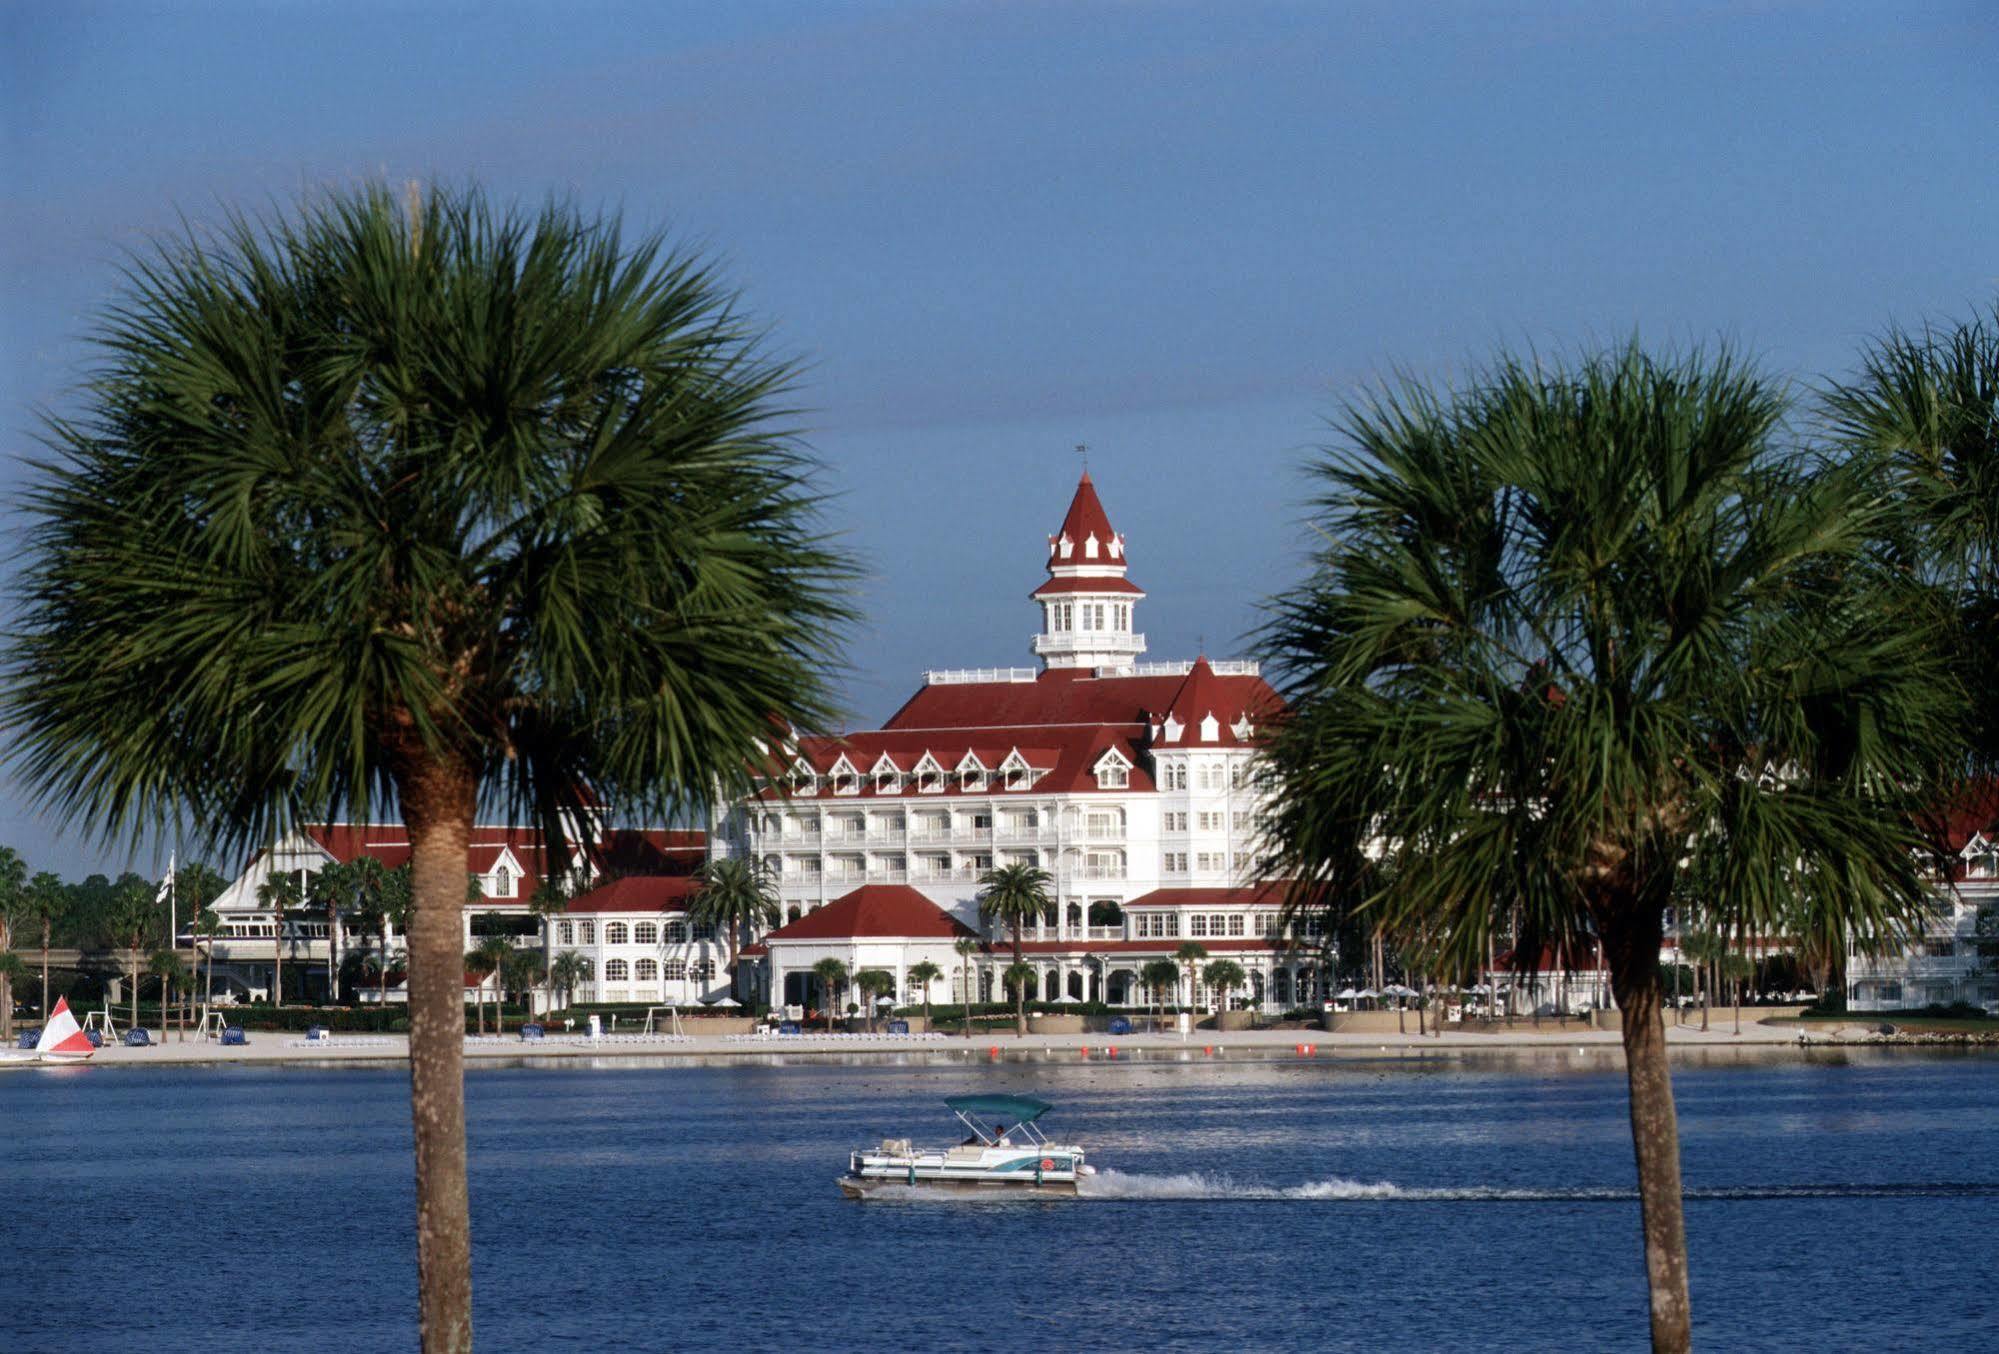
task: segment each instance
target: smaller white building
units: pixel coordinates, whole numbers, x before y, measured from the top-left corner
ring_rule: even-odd
[[[881,970],[894,976],[894,997],[901,1006],[953,1000],[953,978],[968,961],[955,948],[958,941],[979,936],[917,889],[906,885],[864,885],[764,936],[751,958],[761,960],[772,1004],[826,1009],[827,996],[812,968],[826,958],[837,959],[846,967],[850,994],[853,977],[865,970]],[[908,971],[924,961],[934,964],[941,976],[927,987],[912,980]],[[969,962],[975,972],[986,960],[985,956],[973,956]],[[851,994],[841,1002],[859,1000]]]

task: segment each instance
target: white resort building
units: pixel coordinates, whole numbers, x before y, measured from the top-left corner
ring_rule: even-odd
[[[1024,956],[1037,970],[1036,999],[1142,1005],[1141,967],[1197,941],[1211,957],[1236,959],[1247,975],[1234,1001],[1283,1007],[1318,999],[1321,989],[1312,955],[1284,945],[1277,930],[1282,888],[1252,880],[1257,801],[1249,770],[1258,728],[1281,704],[1253,662],[1147,662],[1136,610],[1146,595],[1129,577],[1126,537],[1114,530],[1086,472],[1057,532],[1048,538],[1045,580],[1029,594],[1041,612],[1034,667],[935,671],[880,729],[795,741],[782,782],[717,816],[710,849],[756,858],[775,878],[787,922],[751,949],[753,1000],[808,1006],[820,1000],[810,968],[822,957],[893,974],[898,1002],[915,1003],[927,996],[907,973],[925,960],[945,974],[926,993],[935,1002],[1006,999],[998,974],[1012,959],[1010,938],[981,930],[978,880],[996,865],[1032,863],[1052,875],[1051,910],[1025,933]],[[974,934],[986,944],[967,965],[954,941]],[[1218,994],[1188,991],[1184,975],[1175,1000],[1211,1004]]]

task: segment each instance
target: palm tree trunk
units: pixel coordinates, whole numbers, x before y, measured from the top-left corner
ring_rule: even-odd
[[[1615,997],[1622,1011],[1622,1038],[1626,1057],[1630,1116],[1637,1171],[1650,1298],[1652,1344],[1655,1354],[1683,1354],[1691,1349],[1690,1307],[1676,1110],[1671,1086],[1662,1009],[1662,984],[1657,961],[1661,931],[1659,915],[1636,919],[1623,910],[1622,923],[1605,936]]]
[[[139,1028],[139,952],[136,945],[131,949],[132,959],[131,969],[132,975],[132,985],[130,1005],[130,1028],[135,1029]]]
[[[1025,1038],[1027,1031],[1025,1004],[1025,982],[1015,984],[1016,1010],[1016,1038]],[[1016,915],[1011,928],[1014,963],[1018,965],[1024,962],[1022,939],[1022,931],[1020,919]]]
[[[51,934],[52,922],[45,918],[42,926],[41,965],[41,1015],[45,1023],[49,1014],[49,983]]]
[[[463,910],[467,888],[467,843],[478,800],[476,774],[469,768],[416,751],[396,776],[399,799],[411,842],[412,900],[407,930],[412,1112],[415,1148],[420,1341],[424,1354],[460,1354],[472,1349],[470,1240],[463,1076]]]
[[[274,962],[271,998],[275,1010],[282,1007],[283,911],[281,904],[274,909],[275,922],[274,927]]]

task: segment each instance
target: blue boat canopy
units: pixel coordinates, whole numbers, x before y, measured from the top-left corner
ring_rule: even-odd
[[[1051,1103],[1035,1097],[1000,1094],[981,1094],[947,1099],[946,1104],[953,1111],[964,1115],[979,1114],[990,1117],[1007,1119],[1015,1123],[1031,1123],[1054,1107]]]

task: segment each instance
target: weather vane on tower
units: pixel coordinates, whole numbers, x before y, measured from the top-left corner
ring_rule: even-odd
[[[1080,443],[1075,445],[1074,449],[1082,459],[1083,471],[1087,476],[1088,470],[1088,449],[1087,444]]]

